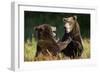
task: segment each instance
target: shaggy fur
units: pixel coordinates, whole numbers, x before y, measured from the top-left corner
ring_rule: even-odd
[[[35,29],[38,33],[38,39],[37,48],[36,57],[41,53],[44,55],[50,54],[54,56],[56,56],[59,51],[60,51],[59,47],[54,39],[53,40],[52,30],[50,26],[46,24],[41,24],[43,25],[40,25],[36,27],[35,28]],[[51,53],[48,53],[49,52]]]
[[[65,28],[65,32],[63,37],[61,41],[66,41],[68,38],[69,36],[72,40],[68,45],[65,49],[64,47],[64,51],[63,49],[62,51],[65,55],[70,57],[71,58],[78,58],[82,55],[83,49],[82,40],[80,32],[80,28],[78,23],[77,18],[76,16],[71,16],[64,18],[65,25],[67,23],[67,19],[69,19],[70,18],[73,22],[69,25],[73,25],[73,26],[72,30],[68,33],[67,34],[66,27],[63,28]]]

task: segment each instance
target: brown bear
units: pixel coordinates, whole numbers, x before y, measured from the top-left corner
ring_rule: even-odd
[[[47,24],[44,24],[34,27],[38,34],[37,37],[38,35],[37,48],[36,56],[38,59],[39,60],[41,59],[37,57],[41,57],[41,56],[46,58],[47,60],[47,56],[49,60],[51,57],[54,61],[55,57],[57,60],[58,53],[60,53],[62,49],[66,48],[67,47],[67,43],[68,45],[71,40],[70,38],[67,40],[59,42],[56,42],[55,36],[57,35],[52,31],[56,31],[56,27],[53,27]]]
[[[40,25],[36,27],[35,28],[36,32],[37,30],[38,36],[37,47],[36,58],[41,52],[44,56],[45,55],[49,53],[54,56],[56,56],[59,51],[60,51],[59,47],[56,42],[53,38],[52,32],[53,34],[51,27],[47,24],[43,24],[41,25]]]
[[[77,20],[77,16],[73,15],[69,16],[71,15],[68,16],[64,18],[63,17],[64,25],[64,29],[65,31],[61,41],[66,41],[68,38],[69,36],[72,40],[68,45],[67,43],[68,46],[61,51],[65,54],[65,55],[70,57],[71,58],[80,58],[82,54],[83,50],[82,40],[80,32],[80,28]]]

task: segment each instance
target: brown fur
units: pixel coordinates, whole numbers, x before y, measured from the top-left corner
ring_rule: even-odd
[[[40,25],[36,27],[35,28],[36,31],[38,31],[38,39],[37,48],[36,57],[39,56],[40,52],[41,53],[44,55],[45,55],[49,54],[50,56],[50,54],[54,56],[56,56],[59,51],[60,51],[59,47],[53,38],[52,34],[52,30],[49,25],[45,24],[41,24],[43,25]],[[50,53],[48,53],[49,50]]]
[[[73,17],[72,21],[73,20],[75,21],[71,24],[73,24],[73,28],[71,32],[67,33],[65,29],[65,31],[64,35],[62,39],[62,41],[64,41],[69,38],[67,37],[71,37],[72,39],[72,40],[64,50],[61,51],[65,54],[65,55],[70,57],[71,58],[76,58],[81,56],[83,51],[83,47],[82,42],[80,31],[79,25],[76,17],[72,16],[70,16],[66,18],[65,19],[65,25],[67,21],[66,20],[67,19],[71,17]]]

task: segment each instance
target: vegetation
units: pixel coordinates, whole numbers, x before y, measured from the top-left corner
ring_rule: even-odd
[[[60,38],[62,37],[64,33],[63,24],[64,24],[62,20],[62,18],[70,14],[75,15],[79,16],[78,17],[78,21],[80,25],[81,34],[83,39],[83,44],[84,50],[82,55],[82,59],[85,59],[90,58],[91,54],[90,53],[90,14],[82,14],[66,13],[58,13],[42,12],[35,12],[25,11],[24,14],[25,19],[24,20],[25,25],[24,28],[25,32],[24,30],[24,39],[25,37],[24,42],[24,61],[33,61],[37,59],[40,60],[53,60],[51,59],[55,60],[68,59],[70,58],[66,57],[61,53],[59,53],[56,57],[48,55],[47,56],[43,56],[42,54],[37,58],[35,58],[36,50],[37,41],[36,40],[36,36],[34,35],[35,33],[34,28],[33,30],[34,26],[36,26],[42,24],[49,24],[53,26],[56,26],[57,28],[57,32],[56,32],[58,37]]]
[[[82,58],[90,58],[90,39],[84,38],[83,40],[83,44],[84,50],[82,56]]]
[[[32,41],[31,43],[28,39],[26,43],[25,41],[24,55],[24,60],[27,61],[32,61],[37,60],[41,61],[46,60],[59,60],[68,59],[70,58],[66,57],[61,53],[60,52],[57,56],[47,55],[45,56],[41,54],[39,56],[37,59],[35,58],[36,50],[36,45],[37,43],[34,39],[33,37]],[[82,59],[86,59],[90,58],[90,40],[86,38],[83,39],[83,44],[84,50],[82,55]]]
[[[26,43],[25,41],[24,48],[24,60],[27,61],[33,61],[36,53],[36,45],[37,43],[33,37],[32,42],[28,39]]]

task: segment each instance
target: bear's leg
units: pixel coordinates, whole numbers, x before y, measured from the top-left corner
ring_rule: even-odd
[[[63,55],[65,55],[71,58],[74,56],[74,46],[72,41],[71,41],[66,48],[61,51],[65,54]]]
[[[73,46],[74,50],[73,48],[74,56],[73,55],[74,59],[76,57],[80,57],[81,56],[83,51],[83,47],[81,43],[77,41],[73,41]]]
[[[61,51],[65,54],[65,55],[70,57],[71,59],[74,58],[79,58],[81,55],[83,51],[83,48],[81,44],[77,41],[71,41],[65,49]]]

